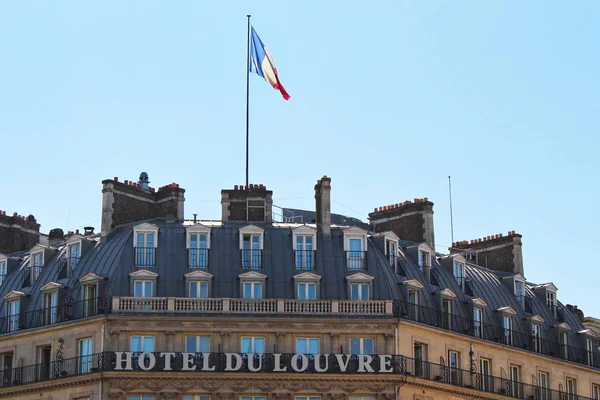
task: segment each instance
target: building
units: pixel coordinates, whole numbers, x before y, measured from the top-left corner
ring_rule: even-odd
[[[36,218],[0,213],[0,399],[245,400],[542,399],[599,399],[600,359],[594,332],[583,325],[577,314],[560,302],[555,284],[527,282],[521,255],[522,236],[514,232],[454,243],[447,255],[434,252],[433,203],[426,198],[378,208],[371,213],[369,228],[331,224],[331,179],[325,176],[315,184],[315,223],[273,222],[272,193],[261,184],[221,191],[222,221],[184,220],[184,190],[174,183],[154,190],[144,172],[138,182],[111,180],[102,181],[102,224],[99,234],[90,226],[80,233],[53,229],[47,236],[40,234]]]

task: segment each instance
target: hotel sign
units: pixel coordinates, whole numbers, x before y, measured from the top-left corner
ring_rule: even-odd
[[[236,372],[299,373],[401,373],[405,372],[407,359],[403,356],[391,355],[359,355],[337,354],[294,354],[210,353],[145,352],[141,353],[127,352],[114,352],[112,363],[114,371],[171,371],[176,372],[185,371],[208,372]]]

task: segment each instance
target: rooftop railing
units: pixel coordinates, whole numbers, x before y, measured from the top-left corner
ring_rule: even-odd
[[[512,329],[506,329],[502,326],[483,320],[481,322],[453,314],[448,314],[441,311],[396,299],[394,308],[396,316],[428,325],[455,332],[472,336],[517,348],[593,367],[600,368],[600,354],[596,352],[588,352],[585,348],[565,345],[555,341],[533,336],[530,332]]]
[[[501,377],[484,374],[475,370],[467,370],[441,363],[439,364],[398,355],[389,356],[388,363],[382,363],[379,355],[369,355],[373,358],[370,364],[374,373],[396,374],[405,376],[412,381],[422,379],[475,391],[519,399],[552,400],[593,400],[588,397],[526,383],[519,377],[512,379],[506,376],[506,372],[501,369]],[[112,351],[30,365],[0,370],[0,388],[5,388],[90,374],[98,372],[114,371],[118,367],[116,354]],[[121,359],[120,368],[130,366],[130,372],[159,372],[163,375],[171,373],[192,372],[202,370],[203,366],[208,365],[219,373],[226,373],[227,362],[225,353],[196,353],[192,361],[193,368],[184,367],[183,353],[176,353],[171,357],[162,357],[160,352],[145,353],[145,358],[139,358],[143,353],[133,353],[129,362]],[[252,355],[243,353],[237,353],[242,361],[237,372],[257,372],[257,367],[262,372],[279,373],[274,371],[277,362],[281,365],[290,365],[296,354],[286,353],[277,356],[269,353]],[[338,373],[343,369],[336,354],[317,356],[308,355],[306,366],[302,373]],[[359,372],[361,364],[357,355],[351,355],[343,368],[347,374],[365,374]],[[170,363],[168,373],[165,370],[167,359]],[[380,371],[382,364],[387,371]]]

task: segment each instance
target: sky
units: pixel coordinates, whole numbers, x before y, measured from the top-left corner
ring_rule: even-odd
[[[525,278],[536,283],[555,282],[561,302],[578,305],[588,315],[600,317],[597,289],[600,273],[594,262],[600,213],[594,203],[598,197],[600,88],[600,2],[520,1],[327,1],[280,2],[112,1],[0,1],[0,209],[36,217],[44,233],[57,226],[66,231],[90,225],[100,229],[102,179],[137,180],[141,171],[148,172],[152,187],[175,182],[186,189],[185,214],[205,219],[220,219],[220,190],[245,182],[246,14],[252,14],[252,24],[271,53],[291,99],[287,102],[258,75],[250,76],[250,183],[264,184],[273,191],[275,206],[314,209],[314,184],[323,174],[332,177],[332,211],[366,220],[374,207],[425,197],[434,202],[436,250],[445,254],[451,242],[448,176],[452,176],[454,240],[468,240],[513,230],[522,235]]]

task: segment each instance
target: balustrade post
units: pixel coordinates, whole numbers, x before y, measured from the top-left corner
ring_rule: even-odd
[[[332,300],[331,305],[331,313],[339,313],[339,301],[337,300]]]
[[[222,301],[222,311],[225,312],[229,312],[230,310],[230,299],[228,298],[224,298]]]
[[[385,314],[388,315],[392,315],[393,313],[393,301],[391,300],[385,300]]]
[[[112,302],[112,310],[117,311],[121,310],[120,309],[120,297],[114,296],[113,295]]]
[[[167,311],[175,311],[175,298],[173,297],[168,297],[167,300]]]
[[[277,299],[277,312],[280,313],[284,313],[285,311],[285,300],[283,299]]]

